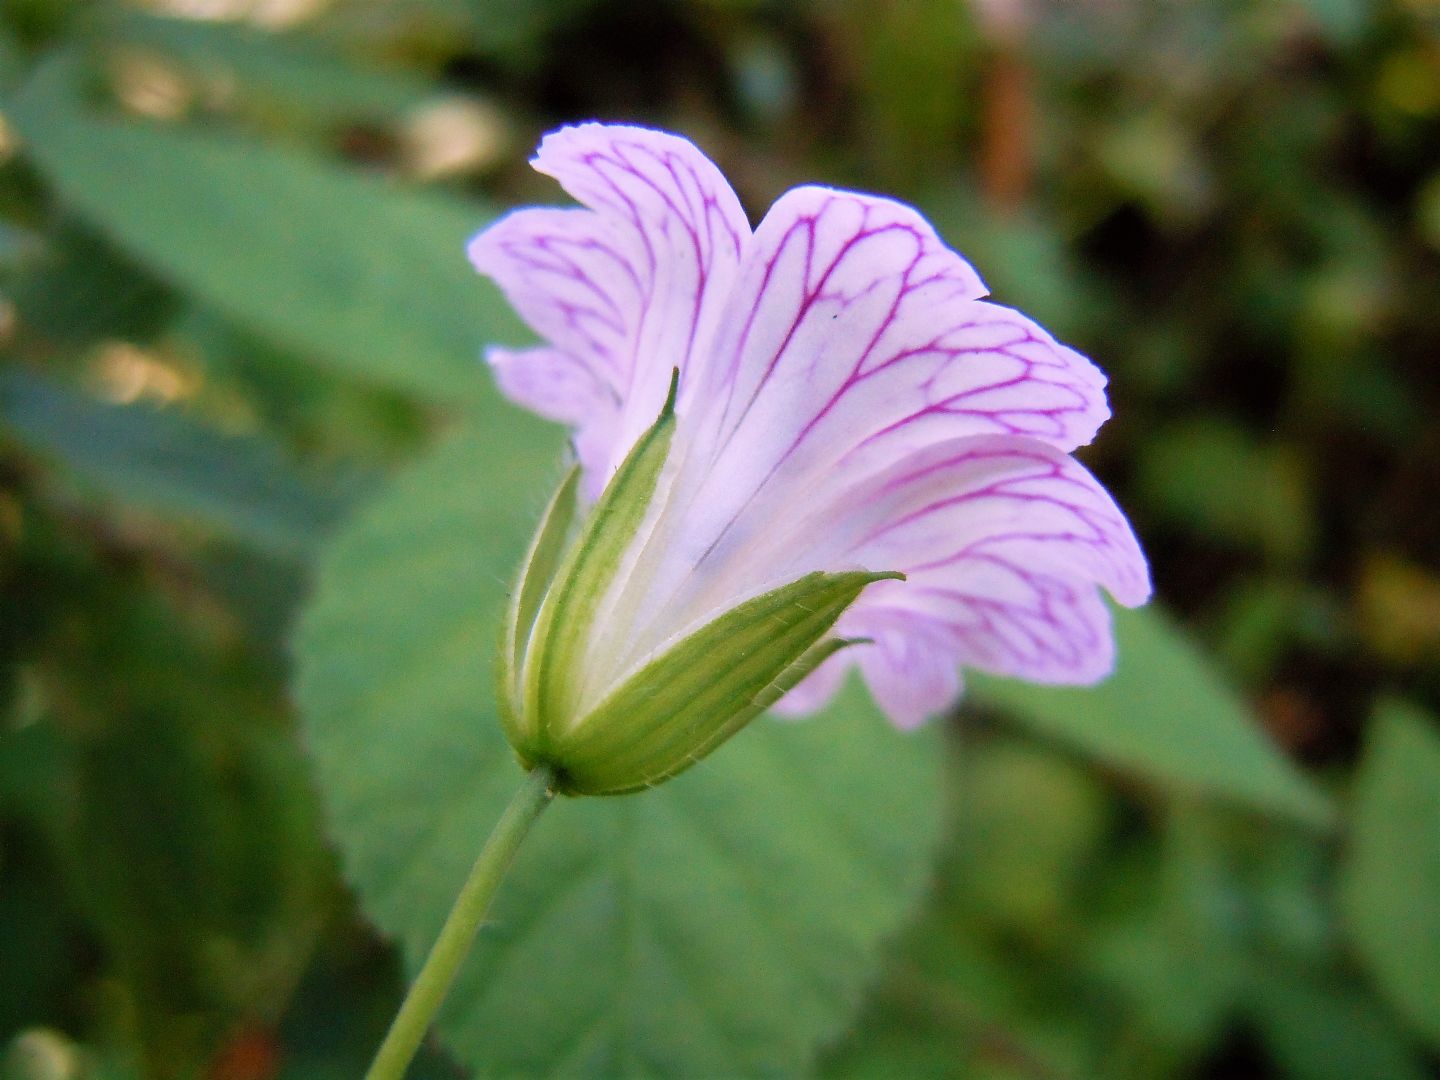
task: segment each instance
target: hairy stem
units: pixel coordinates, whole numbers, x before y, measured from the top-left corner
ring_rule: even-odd
[[[444,925],[376,1055],[365,1080],[400,1080],[411,1062],[476,935],[497,890],[531,826],[553,798],[554,771],[542,766],[530,772],[502,815],[477,858]]]

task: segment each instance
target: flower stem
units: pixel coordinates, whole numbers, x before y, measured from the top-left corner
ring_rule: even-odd
[[[401,1080],[462,962],[470,948],[499,885],[530,828],[553,797],[554,772],[543,765],[531,771],[503,813],[476,860],[439,935],[377,1053],[365,1080]]]

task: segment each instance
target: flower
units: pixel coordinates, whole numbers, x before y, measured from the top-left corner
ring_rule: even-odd
[[[784,193],[753,232],[733,191],[713,163],[682,137],[644,128],[590,123],[559,129],[543,139],[532,165],[557,180],[581,207],[518,209],[479,234],[468,247],[472,263],[495,281],[544,343],[524,350],[491,347],[487,355],[502,391],[517,403],[573,428],[582,498],[599,508],[660,425],[667,431],[647,496],[590,602],[586,641],[567,654],[571,725],[624,680],[692,633],[743,604],[812,575],[869,572],[834,624],[835,640],[867,642],[817,661],[777,705],[791,715],[821,708],[855,665],[884,713],[905,728],[955,703],[965,667],[1047,683],[1090,683],[1112,670],[1114,645],[1102,586],[1123,605],[1142,605],[1150,595],[1148,567],[1123,513],[1070,452],[1090,441],[1109,414],[1103,373],[1022,314],[989,301],[979,276],[914,209],[889,199],[813,185]]]

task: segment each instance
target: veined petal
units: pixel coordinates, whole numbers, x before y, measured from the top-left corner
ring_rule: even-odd
[[[619,410],[619,419],[609,431],[608,445],[592,447],[596,458],[586,460],[592,494],[605,481],[660,409],[674,367],[688,374],[708,356],[708,343],[721,306],[731,289],[750,230],[737,198],[715,166],[689,142],[674,135],[628,126],[587,124],[563,129],[545,137],[532,165],[551,176],[588,209],[527,209],[510,214],[471,241],[470,256],[477,268],[494,278],[533,330],[591,374],[596,406]],[[518,366],[533,354],[508,354]]]
[[[962,684],[959,666],[945,626],[937,622],[896,613],[873,605],[868,613],[862,611],[854,623],[865,627],[870,647],[857,650],[856,661],[877,704],[896,725],[904,729],[916,728],[927,719],[954,705],[960,695]]]
[[[781,716],[795,718],[805,716],[824,707],[840,689],[849,666],[849,662],[841,662],[834,657],[825,661],[774,705],[771,711]],[[855,647],[863,650],[869,646],[862,642]]]
[[[913,723],[950,702],[958,691],[958,682],[946,686],[942,672],[963,666],[1048,683],[1090,683],[1106,676],[1114,664],[1109,612],[1097,591],[1102,586],[1127,607],[1145,603],[1151,590],[1148,567],[1128,524],[1107,493],[1078,462],[1050,446],[1030,439],[990,437],[954,441],[930,447],[854,488],[831,512],[826,559],[866,565],[877,559],[906,573],[907,582],[875,584],[837,623],[836,633],[874,638],[878,645],[827,661],[832,669],[857,661],[878,701],[898,724]],[[821,669],[813,677],[835,680],[838,672]]]
[[[1134,607],[1148,600],[1151,590],[1148,568],[1130,526],[1107,492],[1077,460],[1035,440],[1006,437],[954,440],[926,448],[852,488],[832,512],[833,540],[861,564],[877,559],[915,576],[947,579],[951,567],[965,560],[1011,562],[1103,585],[1123,604]]]
[[[695,437],[718,482],[744,500],[778,469],[795,473],[828,469],[842,460],[850,474],[868,472],[937,439],[997,433],[1033,435],[1066,450],[1089,441],[1108,414],[1103,389],[1106,380],[1094,366],[1015,311],[980,301],[986,288],[968,263],[944,245],[917,211],[889,199],[805,186],[783,195],[760,225],[748,250],[706,372],[705,413]],[[738,470],[746,472],[749,485],[733,483]]]
[[[689,141],[671,134],[633,126],[590,123],[564,128],[545,136],[532,163],[536,170],[556,178],[569,194],[632,241],[635,275],[645,284],[631,357],[631,378],[625,403],[626,423],[620,435],[626,449],[649,426],[663,399],[673,369],[680,368],[682,398],[708,356],[713,329],[732,288],[751,230],[739,200],[717,167]]]
[[[983,301],[984,286],[970,265],[948,248],[915,210],[890,200],[815,186],[791,190],[774,205],[753,238],[713,347],[714,357],[697,375],[702,388],[680,402],[681,439],[674,499],[651,537],[653,577],[630,585],[631,595],[618,605],[649,629],[638,639],[652,645],[662,637],[662,610],[693,620],[725,602],[727,588],[743,596],[762,583],[744,579],[776,557],[770,537],[808,514],[807,507],[828,504],[856,481],[939,441],[992,434],[1026,435],[1064,451],[1089,438],[1108,414],[1100,371],[1016,311]]]
[[[779,702],[771,711],[794,719],[819,710],[836,694],[851,666],[859,667],[880,709],[900,728],[911,729],[953,705],[960,695],[962,683],[950,632],[942,623],[872,605],[852,608],[842,619],[851,633],[864,633],[849,655],[829,658]]]
[[[979,275],[912,209],[889,199],[819,187],[800,187],[781,197],[752,236],[733,194],[713,165],[685,140],[640,128],[587,124],[547,136],[534,161],[586,207],[580,211],[521,211],[475,239],[475,264],[496,277],[550,346],[523,353],[495,352],[492,360],[508,395],[574,427],[590,493],[602,487],[655,414],[673,368],[681,373],[673,444],[647,510],[586,619],[611,630],[589,637],[577,686],[580,704],[599,702],[615,684],[726,611],[810,573],[897,570],[910,580],[870,585],[835,625],[837,634],[870,642],[816,668],[780,705],[781,712],[807,711],[826,700],[850,662],[858,665],[883,709],[906,727],[954,701],[963,665],[1050,682],[1088,682],[1110,670],[1113,647],[1101,587],[1126,604],[1141,604],[1150,594],[1148,569],[1126,521],[1104,491],[1068,453],[1091,439],[1109,414],[1103,373],[1019,312],[987,301]]]
[[[1067,452],[1089,442],[1110,414],[1104,391],[1107,379],[1088,359],[1058,341],[1022,313],[984,300],[941,313],[934,326],[939,332],[919,350],[897,350],[885,371],[892,379],[908,377],[897,366],[923,356],[936,365],[923,386],[925,405],[867,438],[845,460],[851,467],[861,465],[874,449],[899,436],[907,446],[923,445],[936,439],[989,431],[1037,438]]]
[[[672,236],[683,243],[687,257],[702,276],[727,259],[733,266],[752,231],[738,199],[717,167],[688,140],[669,133],[630,125],[588,123],[562,128],[545,136],[531,164],[537,171],[554,177],[575,200],[610,219],[627,221],[638,235]]]
[[[622,412],[614,387],[598,378],[595,367],[580,361],[575,354],[543,346],[519,351],[494,346],[486,351],[486,358],[494,372],[497,384],[507,397],[539,415],[575,428],[572,443],[586,477],[584,491],[587,502],[595,501],[608,476],[609,456],[616,442]]]
[[[513,211],[471,239],[467,252],[474,267],[495,280],[522,318],[551,345],[587,367],[620,401],[629,388],[636,325],[645,299],[647,283],[636,268],[637,256],[635,241],[613,222],[587,210],[539,208]]]

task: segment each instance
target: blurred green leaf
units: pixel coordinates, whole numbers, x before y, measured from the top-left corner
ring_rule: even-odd
[[[1017,738],[967,750],[955,769],[957,854],[964,859],[964,868],[953,877],[982,920],[1005,932],[1049,943],[1072,932],[1070,907],[1111,824],[1114,809],[1100,781],[1078,762]]]
[[[303,758],[286,721],[277,681],[203,609],[182,613],[146,589],[110,579],[91,600],[105,615],[75,622],[58,635],[45,661],[50,683],[64,685],[41,722],[62,734],[73,762],[53,846],[92,955],[87,965],[105,980],[92,1008],[104,1036],[135,1048],[152,1080],[185,1080],[202,1075],[221,1041],[240,1025],[276,1019],[298,979],[330,893],[331,860],[320,838],[319,812]]]
[[[1223,599],[1210,623],[1208,638],[1220,665],[1245,687],[1265,684],[1285,657],[1298,643],[1317,649],[1350,650],[1353,646],[1353,633],[1338,598],[1317,583],[1281,574],[1257,575],[1238,579]]]
[[[189,1077],[235,1021],[279,1009],[295,982],[319,918],[326,855],[318,837],[318,820],[300,755],[286,734],[254,723],[217,737],[193,716],[160,711],[129,715],[86,748],[80,781],[83,796],[75,825],[73,878],[88,918],[101,939],[110,973],[124,982],[134,1033],[149,1055],[154,1078]]]
[[[1234,819],[1235,824],[1245,826],[1230,837],[1228,845],[1239,857],[1239,886],[1245,894],[1245,930],[1256,948],[1284,956],[1297,963],[1318,967],[1335,962],[1337,921],[1332,894],[1332,867],[1334,848],[1327,837],[1282,821],[1259,821],[1248,817]]]
[[[258,437],[227,437],[176,411],[141,405],[106,405],[22,369],[0,370],[0,422],[30,451],[60,463],[108,498],[192,520],[275,554],[295,558],[307,556],[340,519],[356,495],[354,483],[340,491],[307,479],[272,445]]]
[[[461,50],[477,54],[505,68],[524,70],[542,63],[554,54],[549,48],[557,34],[583,26],[584,17],[599,4],[599,0],[410,0],[398,4],[390,0],[350,0],[343,4],[330,4],[312,20],[312,25],[321,32],[380,53],[392,48],[396,40],[409,43],[418,51],[449,55]]]
[[[1208,417],[1172,424],[1158,431],[1138,460],[1140,487],[1147,500],[1158,512],[1201,536],[1238,545],[1255,545],[1278,559],[1303,558],[1314,547],[1316,518],[1307,463],[1282,447],[1253,438],[1238,425]]]
[[[1436,172],[1429,177],[1421,187],[1416,197],[1415,213],[1417,230],[1424,241],[1433,249],[1440,250],[1440,172]]]
[[[1380,5],[1374,0],[1311,0],[1299,8],[1305,12],[1332,47],[1353,47],[1358,44],[1369,28]]]
[[[215,86],[213,80],[231,79],[230,88],[242,97],[261,95],[268,108],[289,114],[301,112],[318,121],[334,124],[365,119],[399,119],[434,95],[438,89],[426,80],[402,71],[362,66],[329,47],[324,40],[297,33],[270,32],[237,22],[157,17],[143,12],[116,10],[98,24],[104,46],[142,47],[181,64],[187,74]]]
[[[1247,1011],[1271,1054],[1291,1080],[1355,1080],[1372,1077],[1387,1080],[1423,1080],[1431,1075],[1393,1019],[1355,987],[1339,981],[1333,973],[1318,973],[1271,961],[1256,965]]]
[[[532,0],[467,0],[462,6],[469,10],[472,23],[472,44],[480,51],[500,58],[529,57],[545,44],[546,38],[562,27],[578,23],[587,13],[599,5],[599,0],[550,0],[546,3],[537,3]]]
[[[852,1031],[827,1055],[819,1075],[830,1080],[892,1080],[903,1077],[930,1080],[985,1080],[1007,1078],[1079,1077],[1096,1075],[1095,1050],[1087,1033],[1076,1023],[1077,1011],[1062,998],[1070,984],[1051,978],[1049,999],[1025,981],[1021,965],[1003,951],[979,942],[964,927],[929,916],[906,942],[906,958],[895,964]]]
[[[67,881],[37,830],[23,829],[0,797],[0,935],[0,984],[6,991],[0,995],[0,1037],[25,1025],[47,1022],[54,1018],[51,1003],[68,992],[79,958],[75,930],[77,920],[66,889]],[[0,736],[0,754],[15,758],[16,766],[28,765],[29,750],[18,733]],[[42,779],[68,781],[67,787],[73,787],[73,776],[47,772]]]
[[[1182,789],[1195,789],[1319,826],[1330,823],[1334,812],[1328,799],[1271,744],[1225,679],[1154,604],[1137,610],[1114,610],[1118,662],[1114,675],[1094,688],[1054,688],[978,675],[970,677],[976,699],[1009,711],[1033,730],[1064,740],[1104,759]]]
[[[360,384],[339,385],[328,368],[307,362],[302,355],[263,338],[208,307],[194,304],[172,325],[161,347],[185,363],[193,363],[209,399],[221,402],[232,396],[239,399],[258,428],[285,432],[294,446],[310,448],[319,457],[337,457],[356,462],[387,463],[413,452],[433,437],[434,418],[420,403]]]
[[[1120,195],[1144,203],[1153,218],[1171,228],[1192,226],[1212,208],[1215,184],[1210,165],[1185,123],[1170,110],[1155,108],[1127,113],[1102,129],[1096,142],[1096,154]]]
[[[1246,912],[1221,823],[1202,808],[1181,800],[1168,811],[1161,840],[1158,905],[1151,920],[1144,916],[1128,921],[1143,927],[1143,952],[1129,956],[1135,967],[1122,985],[1147,1023],[1167,1041],[1194,1053],[1218,1036],[1240,993]]]
[[[1110,1000],[1079,980],[1071,954],[1082,928],[1076,905],[1089,902],[1088,861],[1100,853],[1107,822],[1102,785],[1055,751],[1009,736],[969,739],[952,759],[953,812],[948,832],[952,839],[920,919],[905,933],[853,1030],[827,1055],[821,1075],[849,1080],[886,1080],[895,1076],[958,1080],[1010,1075],[1034,1077],[1098,1075],[1103,1045],[1117,1037]]]
[[[1359,557],[1358,580],[1355,584],[1356,630],[1375,654],[1396,663],[1425,664],[1440,656],[1440,576],[1425,566],[1390,552],[1364,552]]]
[[[320,941],[315,958],[290,1003],[276,1036],[283,1049],[277,1080],[353,1080],[364,1075],[402,1001],[403,991],[397,959],[390,950],[383,950],[359,917],[347,911],[347,918],[338,920]],[[455,1066],[434,1041],[426,1040],[405,1075],[406,1080],[458,1080]]]
[[[1427,1039],[1440,1044],[1440,866],[1440,738],[1434,718],[1403,702],[1388,699],[1377,707],[1355,783],[1352,831],[1341,865],[1340,899],[1358,953],[1383,991]]]
[[[654,791],[611,799],[563,800],[542,820],[501,891],[492,920],[451,994],[438,1028],[449,1046],[472,1068],[501,1075],[769,1075],[799,1071],[848,1018],[879,961],[879,947],[919,898],[939,826],[939,732],[903,735],[888,727],[854,684],[830,711],[803,724],[759,721],[699,767]],[[410,472],[335,541],[298,640],[298,697],[346,871],[379,926],[398,937],[412,972],[428,948],[480,844],[522,776],[500,734],[489,670],[506,583],[515,572],[557,456],[554,439],[529,418],[507,410],[464,432]]]
[[[61,220],[43,239],[25,244],[15,270],[6,279],[7,290],[21,324],[53,345],[76,348],[103,338],[149,341],[163,329],[175,306],[171,292],[140,269],[131,259],[89,228],[72,220]]]
[[[889,183],[902,183],[948,160],[957,148],[956,132],[969,94],[957,91],[957,73],[976,71],[979,38],[966,12],[947,0],[854,0],[834,8],[834,17],[849,19],[855,52],[850,61],[855,67],[854,77],[863,89],[855,104],[865,112],[858,132]]]
[[[21,45],[16,39],[8,26],[0,24],[0,89],[9,89],[19,82],[23,76],[25,68],[25,59]]]
[[[1225,1039],[1227,1027],[1251,1000],[1251,970],[1277,956],[1295,963],[1287,948],[1310,931],[1308,905],[1323,903],[1309,866],[1292,865],[1295,854],[1319,854],[1324,842],[1309,832],[1181,798],[1153,808],[1156,813],[1122,815],[1100,780],[1060,751],[1012,734],[981,728],[962,748],[951,775],[955,793],[954,843],[942,863],[925,914],[904,940],[856,1029],[832,1054],[826,1075],[878,1080],[904,1076],[971,1078],[991,1075],[1095,1077],[1126,1080],[1184,1075]],[[1363,1017],[1355,1019],[1357,1039],[1370,1035]]]
[[[984,278],[998,300],[1021,308],[1063,337],[1081,326],[1087,314],[1107,301],[1097,294],[1102,284],[1093,277],[1079,272],[1054,222],[1026,213],[999,215],[972,190],[950,183],[920,193],[916,203],[947,241],[983,270]]]
[[[100,115],[78,97],[79,69],[75,57],[61,54],[41,65],[10,104],[28,153],[72,207],[178,288],[192,291],[241,323],[344,372],[454,406],[489,392],[477,355],[484,340],[518,336],[517,324],[496,293],[469,268],[464,253],[465,241],[493,212],[434,195],[399,190],[377,178],[358,175],[277,147]]]

